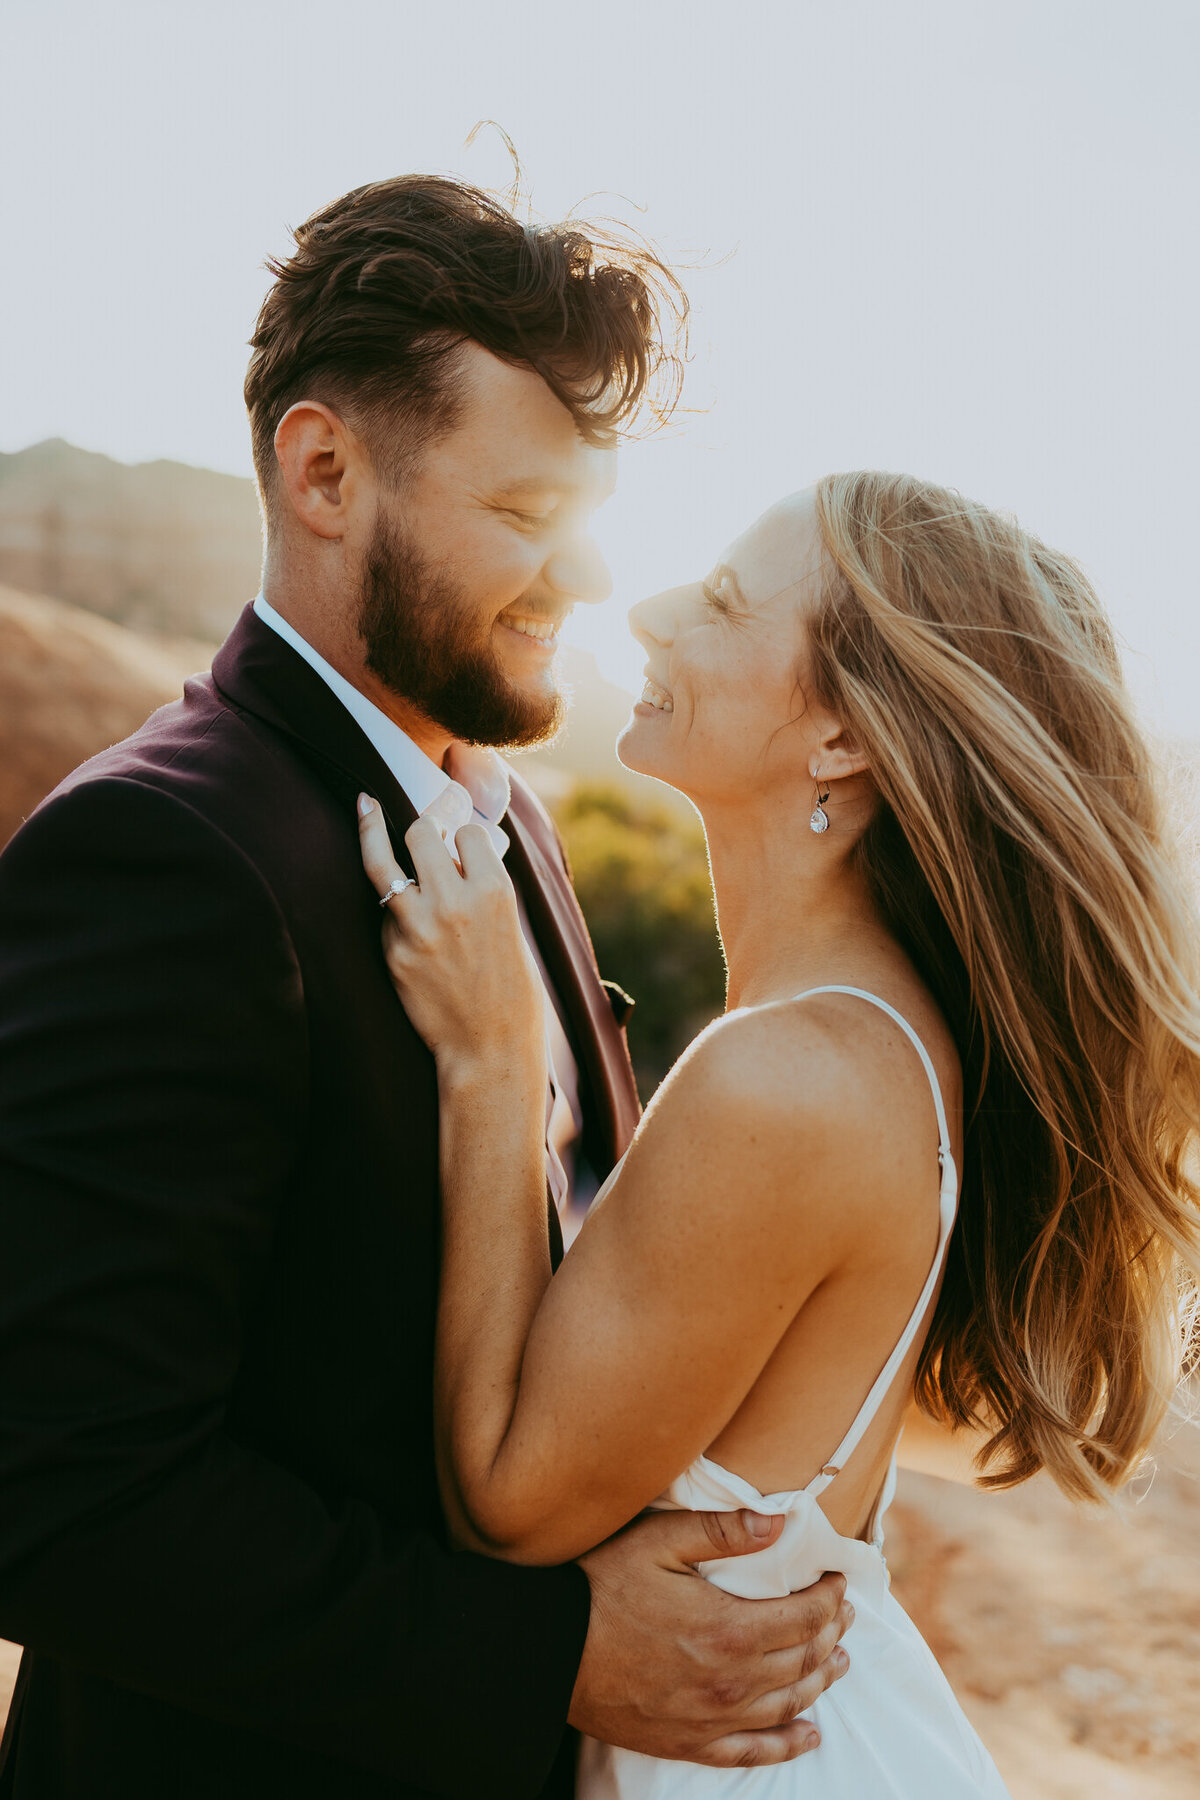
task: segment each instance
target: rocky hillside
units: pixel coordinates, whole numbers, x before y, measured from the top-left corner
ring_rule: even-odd
[[[0,587],[0,846],[51,788],[82,761],[135,730],[154,709],[179,695],[185,675],[208,665],[209,647],[184,640],[152,640],[63,602]]]
[[[259,584],[261,553],[260,521],[254,487],[251,481],[166,460],[131,466],[54,439],[0,458],[0,580],[22,591],[52,595],[134,628],[219,642]]]

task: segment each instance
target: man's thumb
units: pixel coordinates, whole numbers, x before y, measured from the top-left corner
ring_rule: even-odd
[[[782,1515],[768,1516],[744,1509],[730,1512],[682,1512],[668,1516],[671,1525],[670,1548],[680,1561],[689,1564],[761,1551],[777,1538],[783,1524]]]

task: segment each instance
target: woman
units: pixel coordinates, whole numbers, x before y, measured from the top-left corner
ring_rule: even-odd
[[[1193,924],[1167,856],[1147,755],[1132,721],[1109,627],[1079,569],[996,514],[905,476],[839,475],[772,509],[739,539],[710,579],[635,607],[632,626],[649,653],[646,690],[619,747],[624,762],[687,793],[704,816],[728,972],[728,1009],[675,1067],[553,1281],[545,1234],[545,1052],[541,996],[502,865],[478,828],[458,834],[461,870],[425,820],[408,835],[419,882],[392,901],[385,945],[396,988],[437,1060],[443,1141],[444,1259],[438,1346],[440,1453],[447,1510],[460,1541],[499,1557],[548,1564],[579,1555],[649,1504],[785,1514],[782,1536],[759,1555],[713,1565],[711,1578],[741,1594],[780,1594],[840,1568],[856,1611],[849,1674],[812,1708],[822,1748],[795,1764],[735,1772],[697,1769],[585,1742],[579,1782],[583,1799],[683,1795],[962,1796],[1005,1792],[929,1652],[888,1590],[880,1530],[902,1418],[913,1392],[945,1426],[985,1427],[985,1482],[1010,1485],[1045,1467],[1068,1494],[1100,1499],[1121,1485],[1149,1446],[1179,1372],[1200,1248],[1195,1150],[1200,1111],[1200,1031]],[[363,822],[365,866],[381,894],[397,875],[378,807]]]

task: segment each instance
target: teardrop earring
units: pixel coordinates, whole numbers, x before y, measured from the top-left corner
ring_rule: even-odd
[[[829,799],[829,789],[821,790],[819,769],[814,776],[814,781],[817,803],[810,817],[810,829],[815,833],[819,834],[825,832],[829,826],[829,819],[824,809],[825,802]]]

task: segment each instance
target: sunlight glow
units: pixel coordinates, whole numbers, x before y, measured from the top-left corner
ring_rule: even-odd
[[[0,305],[2,449],[57,435],[130,461],[166,456],[245,474],[251,465],[239,390],[267,252],[286,249],[286,226],[357,182],[411,168],[450,170],[482,185],[506,185],[511,168],[496,132],[467,136],[478,119],[499,118],[519,149],[539,213],[625,214],[685,265],[696,311],[685,409],[667,433],[624,451],[621,484],[598,526],[617,581],[614,602],[571,626],[611,678],[634,686],[643,656],[625,633],[624,610],[645,593],[695,576],[770,501],[836,467],[907,468],[1004,508],[1086,565],[1116,616],[1141,704],[1163,730],[1200,737],[1200,622],[1191,531],[1197,488],[1197,115],[1193,84],[1200,16],[1193,4],[1011,0],[1001,9],[960,3],[747,6],[701,14],[616,0],[602,15],[526,0],[501,10],[477,0],[443,11],[348,0],[334,13],[310,0],[182,7],[18,0],[6,9],[6,282]]]

